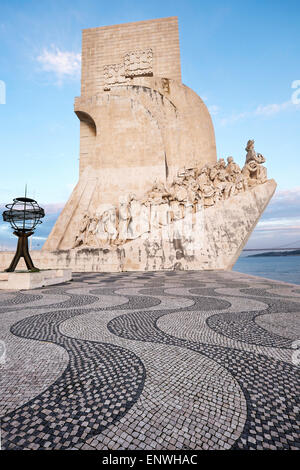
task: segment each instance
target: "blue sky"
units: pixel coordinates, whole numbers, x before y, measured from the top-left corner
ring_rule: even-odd
[[[181,0],[163,1],[117,0],[110,2],[99,0],[53,0],[33,1],[0,0],[0,104],[0,153],[1,157],[0,208],[15,197],[23,194],[26,182],[30,197],[36,198],[46,209],[47,215],[44,224],[40,226],[33,241],[33,247],[40,248],[78,179],[79,133],[79,122],[73,111],[74,96],[80,96],[80,71],[81,29],[170,16],[178,16],[180,37],[182,76],[183,82],[197,92],[205,101],[211,112],[215,128],[218,157],[233,155],[238,164],[243,165],[245,144],[250,137],[256,140],[256,150],[267,158],[268,175],[279,183],[277,192],[246,246],[253,248],[300,245],[300,103],[300,31],[300,1],[261,0],[257,1]],[[8,225],[0,222],[0,249],[12,248],[15,242]]]

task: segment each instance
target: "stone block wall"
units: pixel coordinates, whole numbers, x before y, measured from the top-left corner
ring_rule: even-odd
[[[128,66],[132,60],[140,60],[135,56],[127,57],[125,56],[139,51],[146,53],[151,49],[153,55],[151,63],[151,72],[145,67],[145,73],[152,73],[154,76],[172,78],[181,82],[180,51],[179,46],[178,23],[177,17],[172,17],[110,26],[98,28],[91,28],[83,30],[82,37],[82,84],[81,95],[93,95],[102,90],[106,83],[107,66],[114,66],[116,76],[119,76],[120,83],[122,83],[122,73],[125,72],[124,67]]]

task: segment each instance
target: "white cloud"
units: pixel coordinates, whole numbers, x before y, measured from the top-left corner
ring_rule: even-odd
[[[251,111],[247,111],[230,115],[231,116],[225,117],[220,119],[220,125],[224,126],[228,125],[246,118],[252,118],[258,116],[269,117],[282,112],[286,110],[293,109],[300,109],[300,105],[297,105],[292,102],[292,100],[281,103],[276,103],[265,105],[259,105],[255,110]]]
[[[259,105],[256,109],[254,113],[254,114],[258,115],[269,116],[276,114],[292,106],[294,106],[292,102],[293,101],[288,101],[278,104],[271,104],[263,106],[264,105]]]
[[[277,219],[266,221],[260,221],[255,229],[257,231],[275,231],[282,230],[287,231],[296,230],[300,233],[300,219],[296,219],[292,218],[290,219],[286,218],[288,219]]]
[[[277,219],[286,220],[291,218],[300,220],[300,186],[285,190],[277,190],[275,194],[265,212],[263,216],[263,220],[270,219]]]
[[[277,190],[273,198],[273,200],[283,200],[289,203],[293,202],[297,202],[300,208],[300,186],[296,187],[291,189],[283,190]],[[300,210],[299,208],[299,212],[300,214]]]
[[[0,226],[0,232],[5,232],[3,233],[9,232],[10,226],[7,222],[4,226],[4,224],[3,222]]]
[[[247,248],[261,248],[298,247],[300,243],[300,186],[285,190],[277,190],[275,194],[254,231],[247,245]]]
[[[43,70],[47,72],[51,72],[55,74],[60,81],[65,78],[75,78],[79,76],[81,64],[81,55],[82,54],[68,51],[61,51],[58,47],[52,46],[51,50],[44,49],[40,55],[36,59],[40,64]]]
[[[225,125],[230,124],[245,118],[249,116],[252,113],[246,112],[242,112],[244,113],[233,114],[230,116],[223,118],[221,118],[220,123],[223,126],[227,126]]]
[[[211,115],[215,115],[218,114],[220,109],[219,106],[216,105],[212,105],[208,107],[208,109]]]
[[[57,202],[59,203],[42,204],[42,206],[44,209],[46,214],[55,214],[63,209],[66,203],[64,202]]]

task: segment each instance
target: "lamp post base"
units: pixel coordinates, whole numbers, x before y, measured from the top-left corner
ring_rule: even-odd
[[[30,256],[28,248],[28,239],[34,232],[17,231],[13,232],[18,238],[18,243],[16,252],[14,257],[9,267],[4,272],[14,272],[21,257],[23,257],[26,264],[28,270],[32,272],[37,272],[40,270],[35,267]]]

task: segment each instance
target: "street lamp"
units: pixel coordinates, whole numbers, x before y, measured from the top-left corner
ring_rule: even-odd
[[[18,243],[15,255],[9,267],[4,271],[9,272],[14,272],[21,257],[23,257],[25,261],[28,270],[33,271],[39,271],[39,269],[34,267],[28,248],[28,238],[34,233],[36,226],[43,222],[39,220],[45,216],[44,209],[40,207],[36,201],[30,198],[24,197],[20,197],[14,199],[12,204],[6,205],[7,210],[2,213],[3,220],[10,223],[14,231],[13,233],[18,237]]]

